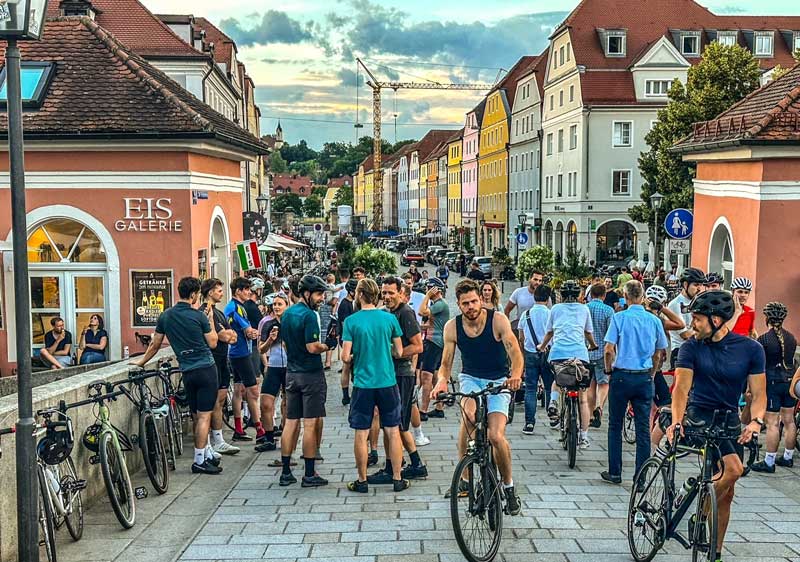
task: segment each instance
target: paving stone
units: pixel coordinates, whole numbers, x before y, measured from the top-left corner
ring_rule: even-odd
[[[184,552],[181,557],[182,560],[238,560],[252,558],[261,558],[267,548],[262,545],[229,545],[190,545]]]
[[[378,541],[366,543],[358,543],[358,555],[389,555],[418,554],[422,553],[421,547],[419,541],[409,541],[402,540],[398,541]]]
[[[268,546],[263,556],[265,558],[288,558],[307,557],[312,547],[308,544],[304,544],[275,544]]]

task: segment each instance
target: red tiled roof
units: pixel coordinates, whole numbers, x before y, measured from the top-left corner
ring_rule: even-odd
[[[233,59],[233,54],[236,50],[236,46],[233,40],[208,20],[203,17],[195,17],[195,27],[206,32],[206,41],[210,43],[214,42],[214,59],[216,62],[226,64],[228,73],[233,74],[234,70],[230,67]]]
[[[362,165],[363,166],[365,174],[368,172],[373,170],[374,161],[373,160],[373,155],[371,152],[360,164],[359,169]]]
[[[677,144],[674,149],[680,152],[692,152],[707,149],[709,144],[745,144],[755,141],[761,144],[765,142],[789,142],[796,143],[800,141],[800,65],[797,65],[782,77],[762,87],[749,95],[712,121],[695,123],[693,132]]]
[[[330,178],[328,181],[328,187],[333,188],[337,188],[345,186],[345,184],[352,186],[353,184],[353,177],[349,175],[346,175],[339,178]]]
[[[25,112],[23,119],[26,138],[90,138],[94,135],[123,138],[212,138],[244,148],[252,153],[266,153],[268,147],[252,135],[206,105],[144,59],[130,50],[89,17],[70,17],[47,20],[41,41],[20,42],[23,60],[54,62],[56,68],[53,79],[45,95],[43,105],[37,110]],[[4,111],[0,116],[0,131],[7,132],[7,115]],[[5,44],[0,44],[0,57],[5,55]]]
[[[271,179],[271,189],[276,193],[280,191],[284,193],[288,192],[293,193],[301,197],[305,197],[311,194],[313,187],[313,180],[307,176],[301,176],[294,174],[274,174]]]
[[[506,75],[489,93],[499,90],[504,90],[508,105],[508,114],[510,115],[511,109],[513,105],[516,92],[517,81],[521,77],[534,68],[538,60],[537,56],[525,56],[520,58],[517,62]]]
[[[436,150],[441,143],[446,141],[449,136],[453,134],[453,130],[449,129],[446,130],[438,129],[431,130],[420,140],[416,149],[418,153],[418,159],[420,163],[426,161],[431,153]]]
[[[115,36],[118,40],[138,54],[146,58],[164,56],[171,57],[208,58],[208,56],[195,49],[175,33],[162,21],[137,0],[91,0],[91,4],[100,11],[95,22]],[[48,4],[48,17],[56,17],[60,15],[59,0],[51,0]]]

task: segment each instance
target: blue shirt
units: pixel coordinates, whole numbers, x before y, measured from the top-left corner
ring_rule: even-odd
[[[626,310],[614,315],[605,337],[605,342],[616,345],[616,357],[613,368],[634,371],[649,370],[653,368],[652,356],[658,350],[667,350],[669,345],[661,320],[656,316],[646,311],[642,305],[629,305]]]
[[[604,338],[613,317],[615,313],[614,309],[607,305],[602,300],[594,299],[587,304],[591,316],[593,329],[593,334],[597,341],[598,345],[598,349],[593,351],[589,351],[589,359],[593,361],[603,360],[603,349],[599,342],[600,338]]]
[[[550,311],[544,304],[536,304],[531,308],[523,312],[519,319],[518,330],[523,332],[524,336],[524,350],[531,353],[536,353],[537,341],[540,345],[544,339],[546,332],[546,326]],[[536,342],[535,342],[528,323],[529,317],[536,337]]]
[[[403,333],[397,319],[392,313],[378,309],[359,310],[350,316],[344,326],[343,341],[352,343],[354,387],[373,389],[390,387],[397,384],[392,353],[393,339],[402,337]]]
[[[234,358],[239,358],[249,356],[252,350],[252,341],[247,338],[244,331],[252,327],[248,318],[246,309],[243,304],[233,298],[226,306],[223,312],[227,320],[229,327],[237,333],[237,340],[235,344],[229,345],[229,357]]]
[[[585,332],[593,333],[591,318],[588,307],[580,303],[560,303],[553,306],[547,321],[546,328],[547,332],[554,332],[549,357],[550,361],[562,360],[576,358],[588,362],[588,351],[586,341]]]

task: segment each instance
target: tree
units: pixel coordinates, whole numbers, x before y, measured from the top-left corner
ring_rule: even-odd
[[[641,196],[643,202],[629,209],[628,214],[634,221],[649,224],[652,237],[654,213],[650,205],[650,197],[656,190],[664,196],[662,209],[691,208],[693,203],[693,180],[697,166],[690,162],[684,162],[680,155],[670,151],[674,144],[692,132],[693,122],[711,120],[759,87],[760,72],[758,62],[748,50],[737,45],[727,46],[714,42],[705,47],[702,61],[688,70],[687,82],[685,86],[677,79],[669,90],[669,104],[658,112],[658,119],[646,137],[650,149],[639,156],[639,167],[644,181]]]
[[[530,277],[533,271],[540,271],[544,273],[548,273],[552,271],[554,266],[554,255],[552,249],[547,246],[534,246],[521,253],[518,259],[517,273],[520,280],[527,281]]]
[[[338,260],[341,265],[340,269],[347,269],[351,271],[355,267],[354,263],[355,251],[355,245],[351,237],[340,235],[334,239],[334,244],[337,254]]]
[[[327,192],[327,187],[323,185],[318,185],[313,187],[312,191],[312,195],[315,195],[322,199],[326,196]]]
[[[333,202],[334,206],[346,205],[352,207],[354,203],[353,186],[343,186],[338,189],[334,197]]]
[[[280,151],[276,151],[269,157],[269,161],[268,165],[271,172],[276,173],[286,173],[288,168],[286,162],[281,155]]]
[[[413,139],[406,139],[397,142],[392,145],[391,149],[391,153],[394,153],[401,149],[404,146],[411,144],[412,144],[417,141]]]
[[[311,195],[306,198],[303,206],[306,217],[318,217],[322,215],[323,204],[321,199],[315,195]]]
[[[582,250],[577,250],[571,245],[567,245],[566,254],[558,270],[558,275],[565,279],[572,279],[577,280],[585,278],[591,275],[592,271],[587,263],[586,256],[582,254]]]
[[[354,257],[354,264],[364,268],[367,276],[372,277],[384,273],[388,273],[392,274],[396,273],[396,262],[392,253],[382,249],[375,249],[369,244],[364,244],[356,250]]]
[[[281,156],[290,164],[298,162],[303,162],[316,159],[318,155],[317,152],[310,148],[305,140],[301,140],[297,145],[284,144],[280,150]]]
[[[288,209],[294,212],[298,216],[303,216],[303,203],[298,195],[291,193],[286,193],[274,197],[272,201],[272,211],[282,213]]]

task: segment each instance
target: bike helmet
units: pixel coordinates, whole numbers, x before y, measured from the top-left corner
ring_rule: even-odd
[[[263,290],[265,286],[265,282],[260,278],[256,277],[256,278],[251,279],[251,289],[254,290]]]
[[[426,288],[429,290],[432,288],[438,288],[443,291],[446,289],[445,283],[438,278],[430,277],[432,278],[427,279],[425,283]]]
[[[576,281],[572,280],[568,280],[563,282],[560,291],[563,300],[576,299],[580,296],[581,292],[581,288]]]
[[[298,290],[301,295],[306,291],[312,292],[324,292],[328,290],[328,285],[321,277],[314,275],[304,275],[300,281],[298,286]]]
[[[740,289],[750,291],[752,291],[752,282],[748,278],[744,277],[735,277],[731,285],[731,290]]]
[[[102,430],[100,423],[94,423],[96,424],[89,425],[84,432],[82,440],[84,447],[96,454],[99,450],[99,436]]]
[[[66,426],[60,427],[52,427],[48,426],[45,435],[39,442],[37,446],[37,454],[47,465],[57,465],[64,461],[71,453],[74,443],[74,438],[71,421],[66,417]]]
[[[779,324],[783,322],[788,314],[788,308],[783,303],[774,301],[767,303],[764,307],[763,312],[766,317],[768,322],[771,323]]]
[[[706,284],[708,285],[713,284],[717,284],[721,285],[725,282],[723,278],[718,272],[709,272],[706,276]]]
[[[703,271],[697,268],[691,267],[686,269],[681,273],[680,280],[681,284],[686,283],[693,283],[706,284],[706,277]]]
[[[358,283],[358,281],[354,279],[351,279],[346,282],[345,288],[348,294],[354,295],[356,291]]]
[[[698,293],[692,300],[688,308],[688,312],[701,314],[709,317],[713,316],[717,316],[723,319],[723,323],[728,321],[733,317],[735,310],[735,306],[731,294],[726,291],[715,290]]]
[[[668,295],[666,289],[660,286],[656,285],[652,285],[646,289],[645,296],[649,299],[658,302],[659,304],[663,304],[668,300]]]

